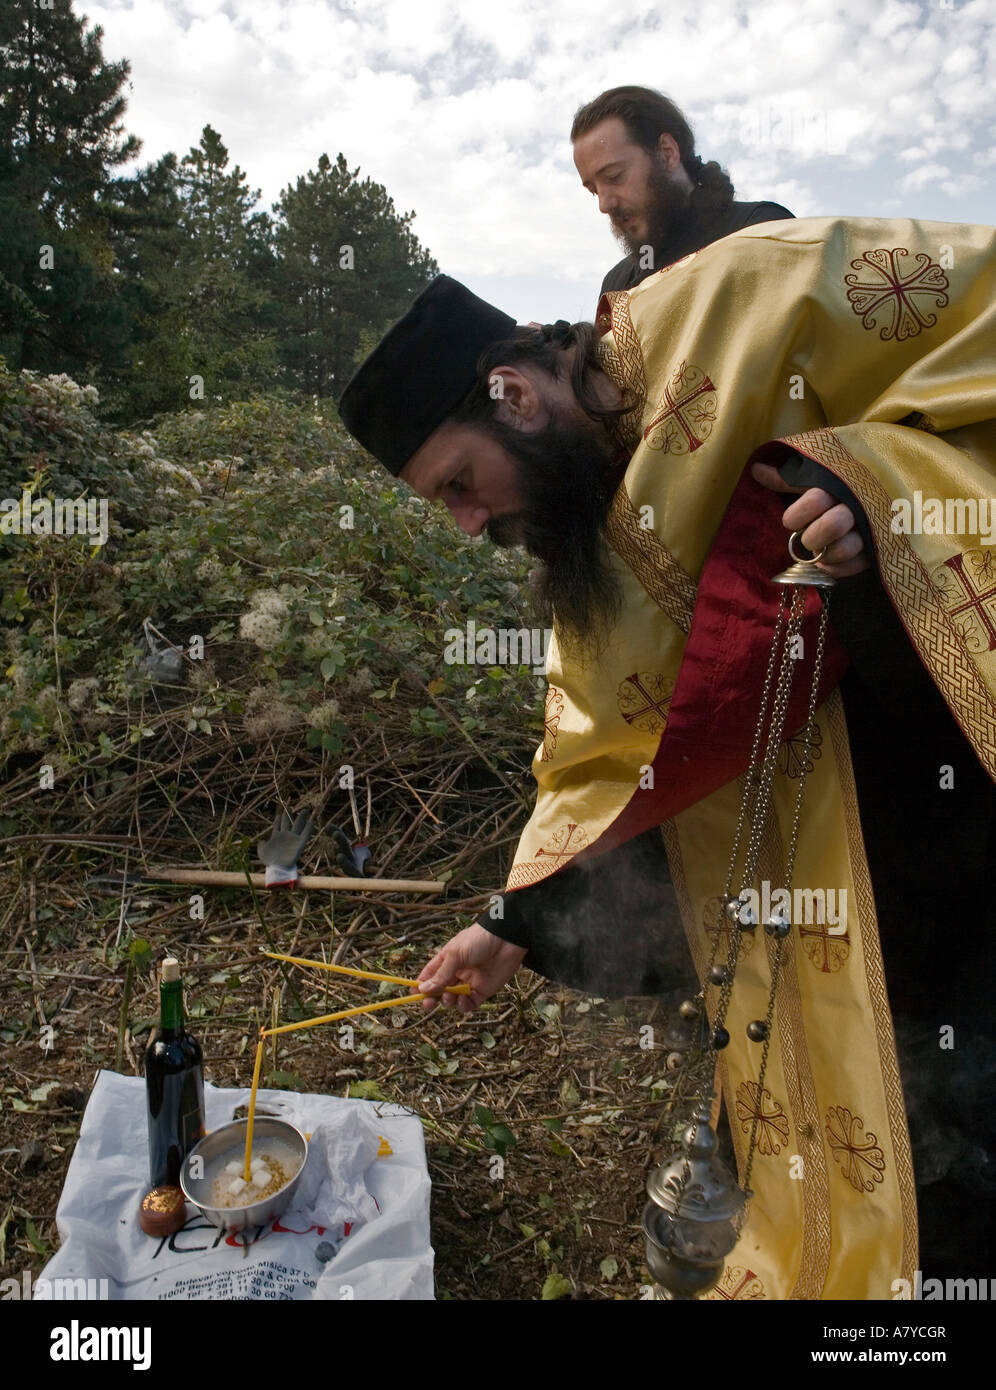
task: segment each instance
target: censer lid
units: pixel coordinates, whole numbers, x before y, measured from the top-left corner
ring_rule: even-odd
[[[745,1195],[736,1184],[725,1165],[716,1157],[717,1137],[709,1122],[710,1112],[708,1104],[704,1104],[684,1132],[681,1149],[668,1160],[650,1172],[646,1186],[648,1194],[653,1202],[674,1217],[703,1221],[729,1220],[740,1212],[746,1201]]]

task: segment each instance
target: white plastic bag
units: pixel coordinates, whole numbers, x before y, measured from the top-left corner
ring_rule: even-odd
[[[432,1250],[429,1241],[429,1180],[420,1120],[399,1107],[317,1095],[259,1090],[258,1106],[312,1134],[307,1165],[292,1208],[266,1227],[225,1236],[188,1204],[189,1221],[175,1236],[161,1239],[144,1235],[138,1221],[139,1203],[149,1185],[145,1081],[102,1070],[91,1094],[57,1209],[61,1247],[42,1273],[38,1288],[71,1288],[70,1280],[104,1280],[111,1299],[433,1299]],[[233,1119],[236,1107],[248,1105],[249,1089],[221,1089],[205,1084],[207,1129],[217,1128]],[[331,1245],[336,1253],[325,1263],[315,1255],[321,1245]],[[376,1157],[384,1138],[393,1152]]]

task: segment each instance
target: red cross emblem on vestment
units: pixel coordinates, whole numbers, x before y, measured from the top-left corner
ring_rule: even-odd
[[[871,331],[879,325],[876,316],[880,313],[889,318],[880,331],[880,339],[903,341],[917,335],[925,328],[933,327],[937,320],[936,314],[929,314],[918,304],[918,299],[932,298],[936,308],[948,305],[948,280],[941,267],[925,253],[916,253],[913,267],[908,263],[913,254],[904,247],[890,249],[880,248],[865,253],[850,265],[858,274],[844,275],[845,284],[849,285],[847,296],[855,313],[861,317],[864,328]]]
[[[886,1164],[884,1154],[877,1142],[877,1136],[869,1130],[865,1133],[862,1119],[842,1106],[833,1106],[828,1109],[825,1127],[833,1158],[840,1166],[844,1177],[858,1193],[871,1192],[876,1184],[882,1183]]]
[[[640,731],[655,734],[660,732],[665,726],[670,701],[675,683],[658,672],[633,672],[621,682],[617,690],[617,702],[621,715],[626,722]]]
[[[735,1300],[759,1300],[764,1298],[763,1283],[752,1269],[734,1265],[730,1265],[725,1268],[718,1284],[704,1295],[705,1299],[734,1301]]]
[[[850,942],[847,932],[830,934],[826,923],[818,923],[812,926],[799,925],[798,930],[804,951],[809,959],[821,973],[835,973],[845,962],[849,956]]]
[[[956,625],[969,650],[977,653],[996,650],[996,625],[993,613],[986,610],[985,604],[996,597],[996,586],[992,554],[979,551],[971,551],[963,553],[958,552],[932,571],[932,576],[946,603],[946,610],[952,617],[960,620]],[[979,582],[978,588],[973,584],[969,570]]]
[[[650,448],[677,455],[690,453],[700,448],[709,435],[716,419],[717,389],[705,372],[696,366],[681,361],[665,387],[663,397],[654,416],[644,431],[643,438]]]
[[[537,860],[542,857],[554,858],[557,862],[557,868],[563,860],[573,857],[589,844],[588,833],[579,825],[570,823],[559,828],[552,836],[546,847],[541,847],[534,856]]]

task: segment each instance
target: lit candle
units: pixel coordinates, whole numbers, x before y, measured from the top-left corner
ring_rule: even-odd
[[[256,1099],[262,1060],[264,1044],[264,1039],[262,1034],[257,1046],[252,1083],[251,1094],[248,1114],[243,1179],[248,1184],[251,1177],[251,1164],[252,1144]]]

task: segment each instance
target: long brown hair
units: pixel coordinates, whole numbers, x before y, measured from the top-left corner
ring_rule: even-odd
[[[568,375],[568,365],[565,350],[575,346],[577,350],[569,369],[569,380],[577,403],[589,418],[608,424],[626,415],[631,407],[629,401],[615,408],[603,405],[592,385],[592,373],[602,369],[596,347],[598,338],[593,324],[584,321],[571,324],[561,320],[554,324],[537,328],[517,326],[510,338],[490,344],[480,356],[477,364],[478,378],[475,385],[449,418],[455,423],[479,423],[490,422],[498,404],[489,391],[491,374],[497,365],[530,363],[552,376],[561,379]]]

